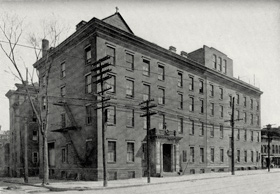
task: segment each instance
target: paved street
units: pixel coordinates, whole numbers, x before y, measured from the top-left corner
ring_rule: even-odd
[[[123,180],[113,181],[109,181],[108,188],[104,189],[101,181],[97,182],[87,181],[58,181],[52,180],[49,186],[55,191],[50,191],[46,188],[38,187],[40,185],[36,179],[32,180],[37,187],[0,181],[0,194],[5,193],[9,194],[20,193],[56,193],[60,190],[60,193],[87,194],[93,193],[100,194],[114,194],[118,193],[127,194],[133,193],[134,194],[150,193],[161,194],[177,193],[192,194],[202,193],[205,194],[251,194],[280,194],[280,186],[279,182],[280,178],[280,169],[273,169],[269,174],[266,170],[244,171],[237,171],[235,176],[232,176],[229,172],[219,173],[198,174],[172,177],[158,178],[151,178],[151,184],[147,185],[146,178]],[[8,179],[7,177],[6,181],[22,181],[22,179]],[[8,187],[12,188],[9,190],[5,189]]]
[[[152,185],[148,185],[135,187],[122,188],[101,190],[76,191],[60,192],[63,193],[80,194],[82,193],[87,194],[91,193],[100,194],[114,194],[118,193],[127,194],[133,193],[134,194],[145,194],[149,193],[150,194],[154,193],[159,194],[178,194],[176,193],[193,194],[201,193],[206,194],[237,194],[252,194],[250,193],[259,194],[273,194],[280,193],[280,186],[279,182],[280,178],[280,172],[273,172],[271,173],[260,174],[250,175],[242,175],[222,177],[214,177],[206,179],[196,180],[192,180],[166,184],[166,183]]]

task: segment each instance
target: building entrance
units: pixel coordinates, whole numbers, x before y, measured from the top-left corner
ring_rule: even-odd
[[[172,144],[163,144],[163,172],[172,172],[172,159],[171,154],[172,156],[171,152],[172,154]]]

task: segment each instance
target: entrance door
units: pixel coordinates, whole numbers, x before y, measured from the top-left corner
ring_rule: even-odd
[[[49,166],[55,166],[55,144],[53,141],[52,143],[48,143],[48,155],[49,157],[48,156],[49,162]]]
[[[171,165],[172,164],[171,161],[172,161],[171,158],[172,144],[163,144],[163,171],[166,172],[170,172],[172,171],[171,168],[172,170]]]

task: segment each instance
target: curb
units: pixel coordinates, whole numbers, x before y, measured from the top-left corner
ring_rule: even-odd
[[[174,181],[164,182],[151,183],[147,184],[148,183],[142,184],[138,184],[126,185],[107,187],[98,187],[94,188],[86,187],[78,187],[68,188],[64,188],[42,185],[37,185],[29,183],[15,182],[17,181],[1,180],[4,182],[18,184],[22,185],[26,185],[35,187],[39,187],[48,189],[51,191],[58,191],[56,192],[63,191],[77,191],[96,190],[102,190],[117,189],[135,187],[140,187],[144,186],[157,185],[170,183],[189,182],[201,180],[216,179],[218,179],[228,177],[232,177],[232,175],[228,174],[227,175],[223,175],[218,177],[212,177],[198,178],[183,180]],[[236,176],[245,176],[256,175],[259,173],[252,173],[254,174],[249,174],[233,175]],[[277,172],[269,172],[272,173],[280,173],[280,171],[275,171]]]

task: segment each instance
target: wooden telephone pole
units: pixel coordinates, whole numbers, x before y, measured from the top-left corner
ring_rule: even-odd
[[[146,147],[147,152],[146,150],[147,157],[147,183],[150,183],[150,155],[149,151],[150,131],[150,116],[156,114],[156,112],[150,112],[150,109],[156,107],[156,105],[155,104],[151,104],[149,103],[155,100],[153,99],[148,99],[148,100],[141,102],[139,105],[145,104],[146,106],[139,108],[142,110],[146,110],[146,113],[139,116],[142,117],[147,117],[147,137],[146,135],[147,142]]]
[[[112,77],[109,75],[104,75],[106,76],[103,75],[112,71],[112,69],[104,69],[109,66],[113,64],[108,63],[102,64],[102,62],[104,62],[110,58],[110,56],[107,56],[97,61],[92,64],[92,67],[97,66],[90,71],[96,72],[96,74],[92,77],[96,77],[96,81],[92,83],[96,83],[96,84],[100,83],[101,87],[101,91],[97,93],[101,94],[101,107],[97,107],[97,109],[102,109],[102,147],[103,167],[103,186],[106,187],[107,187],[108,183],[107,182],[107,168],[106,151],[105,132],[105,108],[109,107],[111,105],[105,105],[104,102],[110,100],[110,98],[105,98],[104,93],[112,88],[108,88],[104,89],[104,82]]]

